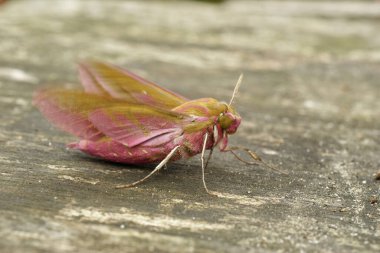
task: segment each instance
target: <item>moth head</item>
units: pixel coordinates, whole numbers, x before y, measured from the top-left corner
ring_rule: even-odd
[[[225,130],[227,134],[232,134],[236,132],[241,122],[241,118],[239,114],[230,106],[227,105],[227,110],[219,115],[218,120],[218,122],[223,130]]]
[[[226,108],[226,110],[219,115],[218,120],[219,123],[222,129],[226,131],[227,134],[231,134],[235,133],[241,122],[241,118],[239,114],[235,111],[232,105],[237,94],[241,83],[243,78],[243,74],[241,74],[236,84],[230,101],[229,104],[225,104]]]

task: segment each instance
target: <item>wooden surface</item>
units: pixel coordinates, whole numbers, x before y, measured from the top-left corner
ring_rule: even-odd
[[[339,1],[335,3],[311,1],[228,1],[221,5],[189,1],[31,1],[7,1],[0,10],[0,252],[348,252],[380,252],[379,201],[379,182],[372,176],[380,171],[380,42],[379,31],[380,3],[371,1]],[[46,85],[77,87],[76,62],[84,59],[100,59],[121,65],[190,98],[211,97],[228,101],[239,73],[244,71],[245,76],[237,106],[244,121],[237,134],[230,138],[232,144],[240,144],[254,149],[269,163],[278,166],[289,174],[280,174],[264,168],[243,165],[228,154],[216,154],[206,173],[209,188],[219,192],[219,198],[207,195],[202,187],[199,157],[171,164],[162,173],[136,189],[114,190],[115,185],[134,181],[147,174],[152,166],[141,168],[104,162],[64,147],[76,138],[54,129],[31,104],[33,90]]]

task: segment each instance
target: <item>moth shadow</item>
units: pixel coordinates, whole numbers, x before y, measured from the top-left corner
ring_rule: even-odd
[[[133,169],[144,170],[148,170],[146,171],[152,170],[158,165],[153,163],[149,164],[138,165],[132,164],[115,162],[106,160],[100,158],[94,157],[85,154],[77,153],[73,154],[73,155],[76,159],[74,160],[81,162],[89,164],[95,164],[99,169],[103,167],[107,170],[119,170],[117,171],[124,170]]]

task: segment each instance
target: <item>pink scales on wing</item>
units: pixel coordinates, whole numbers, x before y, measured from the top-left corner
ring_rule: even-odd
[[[100,157],[106,160],[123,163],[134,164],[142,164],[158,162],[165,158],[165,156],[177,145],[181,145],[183,136],[179,136],[175,139],[167,139],[167,141],[164,145],[160,144],[158,145],[154,145],[156,141],[161,143],[161,140],[156,140],[161,137],[153,138],[153,139],[134,147],[129,147],[117,141],[107,138],[103,140],[97,141],[82,140],[76,143],[69,144],[68,146],[71,148],[81,150],[81,151],[93,156]],[[175,160],[181,158],[181,156],[176,156],[171,160]]]
[[[166,156],[172,149],[178,145],[181,146],[177,155],[176,155],[170,160],[173,161],[183,158],[188,158],[198,154],[202,151],[204,135],[207,130],[210,134],[212,129],[171,137],[166,139],[167,142],[163,144],[159,137],[154,138],[146,142],[134,147],[129,147],[121,143],[111,139],[106,139],[98,141],[93,141],[83,140],[67,145],[71,148],[80,150],[92,156],[100,157],[106,160],[122,163],[133,164],[142,164],[159,162],[166,157]],[[211,134],[206,146],[207,149],[211,148],[214,144],[214,139]],[[153,145],[156,143],[161,143],[158,145]]]
[[[205,133],[208,132],[210,136],[206,145],[207,150],[213,146],[215,141],[214,139],[212,126],[192,133],[182,133],[177,131],[156,136],[132,147],[126,145],[114,139],[107,137],[98,141],[94,141],[82,140],[77,143],[70,144],[69,147],[80,150],[90,155],[99,157],[111,161],[132,164],[142,164],[159,162],[175,147],[179,145],[181,146],[177,155],[172,158],[171,161],[177,160],[183,158],[188,158],[201,153]],[[202,117],[199,117],[197,120],[205,121]]]
[[[152,115],[149,116],[145,115],[141,115],[137,112],[129,118],[124,114],[115,113],[111,115],[102,109],[99,109],[90,114],[89,119],[96,127],[98,129],[107,136],[120,143],[126,145],[131,148],[146,142],[154,143],[155,146],[163,144],[182,134],[183,130],[178,124],[165,120],[160,117]]]
[[[58,103],[54,90],[40,90],[34,95],[33,102],[48,119],[55,125],[63,130],[73,134],[74,135],[85,139],[94,141],[99,139],[104,136],[85,116],[78,112],[61,107]]]

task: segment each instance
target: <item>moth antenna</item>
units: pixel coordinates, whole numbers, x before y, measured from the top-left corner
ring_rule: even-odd
[[[229,106],[231,106],[237,94],[241,83],[244,75],[242,74],[244,73],[241,73],[237,82],[234,89],[231,99],[229,103]]]

